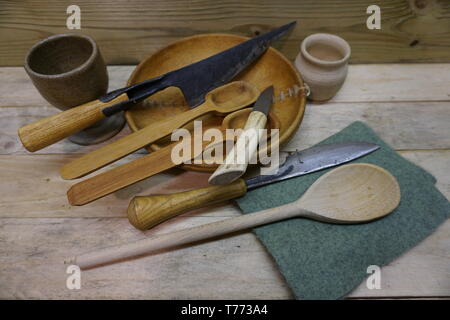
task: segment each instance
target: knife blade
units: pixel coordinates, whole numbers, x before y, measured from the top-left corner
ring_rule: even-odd
[[[174,86],[180,88],[188,105],[192,108],[203,103],[206,93],[228,82],[245,69],[265,52],[274,40],[278,39],[294,26],[296,21],[246,41],[236,46],[195,63],[142,82],[110,92],[98,99],[31,123],[20,128],[18,134],[22,143],[27,150],[33,152],[39,150],[90,126],[106,117],[131,108],[149,96],[168,87]]]
[[[134,197],[131,201],[127,211],[128,218],[131,224],[141,230],[145,230],[182,213],[242,196],[249,190],[273,183],[300,176],[342,164],[364,156],[379,149],[378,145],[365,142],[344,142],[317,146],[290,154],[274,175],[262,175],[245,180],[239,179],[227,185],[216,185],[172,194],[141,196]]]
[[[327,168],[339,165],[361,157],[379,149],[378,145],[366,142],[344,142],[315,146],[301,151],[297,151],[290,154],[282,165],[275,174],[269,175],[262,175],[246,180],[247,189],[249,190],[275,182],[281,181],[321,170]]]
[[[270,107],[273,102],[274,89],[271,85],[263,91],[255,102],[253,110],[249,115],[245,125],[244,130],[241,134],[233,147],[226,157],[224,161],[209,178],[208,182],[213,185],[217,185],[228,184],[234,181],[243,175],[246,171],[250,160],[255,156],[259,142],[261,138],[261,130],[265,128],[267,121],[267,117]]]
[[[192,108],[203,103],[206,93],[226,83],[231,80],[263,54],[273,42],[281,37],[297,23],[295,21],[279,28],[253,38],[231,48],[195,63],[189,65],[155,78],[124,88],[116,90],[99,99],[105,102],[110,100],[125,92],[126,92],[131,102],[136,103],[158,91],[170,86],[174,86],[180,88],[189,106]],[[116,112],[114,108],[103,111],[107,113]],[[156,82],[161,85],[155,87]],[[119,111],[123,109],[120,106]]]

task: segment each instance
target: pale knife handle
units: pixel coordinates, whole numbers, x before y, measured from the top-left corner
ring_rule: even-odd
[[[146,230],[166,220],[183,213],[196,209],[239,197],[245,194],[247,190],[245,181],[241,179],[231,184],[223,186],[211,186],[177,193],[146,196],[138,196],[133,198],[130,203],[128,209],[128,219],[133,226],[141,230]]]
[[[208,180],[211,185],[219,185],[228,184],[234,181],[240,177],[246,172],[249,160],[256,155],[258,145],[260,138],[260,130],[265,128],[267,121],[267,117],[264,113],[257,111],[252,111],[247,119],[244,130],[237,140],[237,141],[232,150],[227,155],[223,164],[220,165]]]
[[[207,224],[141,240],[134,242],[114,247],[110,247],[73,257],[66,260],[65,263],[78,265],[82,269],[86,269],[114,262],[121,261],[125,259],[139,256],[159,250],[191,243],[219,236],[286,219],[300,215],[305,211],[298,206],[297,203],[290,203],[283,206],[269,209],[258,212]]]

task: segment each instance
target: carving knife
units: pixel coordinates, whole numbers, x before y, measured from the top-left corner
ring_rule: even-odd
[[[274,87],[270,86],[261,93],[255,103],[252,111],[249,115],[244,127],[244,131],[240,135],[231,151],[227,155],[223,163],[213,173],[208,180],[210,184],[215,185],[227,184],[233,182],[245,173],[247,169],[248,163],[256,153],[259,141],[261,137],[260,130],[265,128],[267,121],[267,116],[273,101]],[[242,154],[243,159],[240,159]]]
[[[26,125],[19,129],[18,134],[25,148],[32,152],[39,150],[90,126],[101,119],[119,112],[127,110],[151,95],[163,89],[173,86],[180,88],[188,105],[192,108],[202,104],[206,93],[230,81],[264,53],[274,40],[278,39],[294,26],[296,21],[279,28],[253,38],[224,51],[200,61],[162,75],[136,84],[110,92],[96,100]]]
[[[275,174],[267,175],[261,175],[245,180],[239,179],[228,185],[216,185],[172,194],[144,196],[137,196],[132,199],[128,208],[128,218],[131,224],[140,230],[146,230],[170,218],[185,212],[221,202],[243,196],[249,190],[273,183],[300,176],[345,163],[366,155],[378,149],[378,145],[365,142],[344,142],[317,146],[290,154]]]

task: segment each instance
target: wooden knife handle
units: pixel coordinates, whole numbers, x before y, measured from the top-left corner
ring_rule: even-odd
[[[240,179],[231,184],[223,186],[211,186],[172,194],[143,196],[137,196],[132,199],[128,208],[128,219],[133,226],[141,230],[146,230],[168,219],[180,214],[199,208],[218,203],[242,196],[246,193],[247,188],[244,180]]]
[[[209,184],[216,185],[228,184],[234,181],[240,177],[246,172],[249,160],[256,155],[258,145],[260,138],[260,130],[265,128],[267,121],[267,117],[264,113],[257,111],[252,111],[247,119],[244,130],[237,140],[237,141],[232,150],[228,154],[224,161],[209,178]],[[243,159],[239,159],[242,157],[243,155]]]
[[[33,122],[22,127],[18,131],[19,138],[26,149],[31,152],[37,151],[61,140],[92,125],[105,117],[102,110],[117,103],[128,100],[127,96],[124,92],[123,94],[105,103],[99,100],[95,100],[67,110],[46,118]]]

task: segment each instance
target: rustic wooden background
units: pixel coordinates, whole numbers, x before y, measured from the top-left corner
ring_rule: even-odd
[[[66,28],[66,7],[75,3],[81,7],[81,30],[75,31],[92,36],[99,44],[108,64],[135,64],[151,53],[174,40],[200,33],[229,33],[251,36],[294,20],[300,23],[289,37],[275,46],[292,60],[297,53],[302,39],[311,33],[322,32],[334,33],[348,40],[352,48],[352,63],[421,62],[450,62],[450,0],[286,0],[189,0],[89,0],[66,1],[56,0],[14,1],[0,0],[0,66],[20,66],[28,49],[38,40],[54,34],[72,32]],[[382,30],[368,30],[366,26],[366,7],[375,3],[381,7]]]

